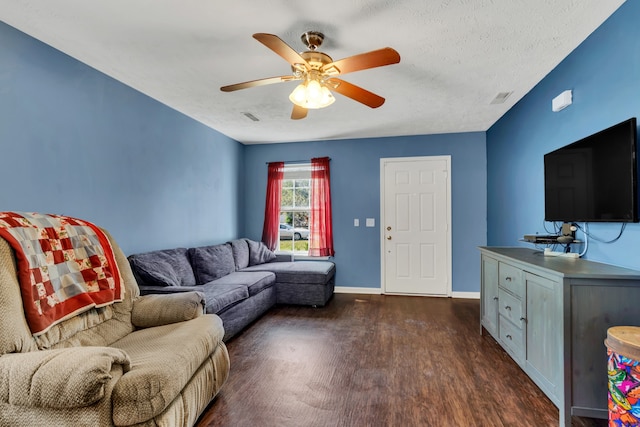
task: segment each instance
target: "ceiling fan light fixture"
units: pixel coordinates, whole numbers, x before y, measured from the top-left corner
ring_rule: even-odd
[[[300,38],[309,50],[302,52],[298,52],[288,45],[276,35],[265,33],[253,33],[254,38],[289,63],[291,67],[292,74],[255,80],[224,86],[220,88],[225,93],[247,88],[297,80],[301,82],[288,97],[294,105],[291,115],[291,119],[298,120],[306,117],[308,109],[317,109],[329,106],[335,102],[333,91],[371,108],[377,108],[384,104],[385,99],[367,90],[336,77],[348,73],[400,63],[400,54],[392,48],[388,47],[352,56],[335,61],[328,55],[317,50],[322,44],[324,37],[322,33],[315,31],[308,31]]]
[[[323,85],[315,79],[310,79],[301,84],[296,87],[289,97],[290,101],[296,105],[308,109],[318,109],[326,107],[334,103],[335,99],[327,87]]]

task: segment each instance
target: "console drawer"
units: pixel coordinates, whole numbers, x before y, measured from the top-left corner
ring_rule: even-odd
[[[499,311],[500,315],[510,320],[515,326],[521,327],[522,323],[521,319],[525,317],[524,312],[522,300],[499,288]]]
[[[514,325],[500,314],[499,325],[499,330],[500,340],[518,363],[522,364],[524,360],[524,338],[523,331]]]
[[[499,285],[508,290],[518,297],[523,297],[525,292],[525,287],[522,270],[509,264],[499,262]]]

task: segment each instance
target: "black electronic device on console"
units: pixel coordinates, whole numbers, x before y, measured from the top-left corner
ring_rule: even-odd
[[[535,243],[544,243],[542,244],[557,243],[559,238],[562,236],[554,235],[544,235],[537,234],[533,235],[524,235],[524,240],[528,242]]]

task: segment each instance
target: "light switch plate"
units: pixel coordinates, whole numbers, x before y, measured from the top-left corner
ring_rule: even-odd
[[[366,227],[375,227],[375,218],[366,218]]]
[[[359,227],[359,220],[360,219],[356,218],[354,220],[354,227]]]

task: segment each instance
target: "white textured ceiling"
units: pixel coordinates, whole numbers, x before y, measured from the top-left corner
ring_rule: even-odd
[[[315,2],[292,0],[261,1],[161,0],[0,0],[0,20],[244,144],[478,131],[485,131],[603,22],[625,1],[619,0],[327,0]],[[388,46],[395,48],[402,56],[399,64],[348,74],[343,79],[387,98],[383,106],[375,110],[337,94],[335,104],[322,110],[310,110],[306,120],[290,120],[292,105],[287,97],[296,85],[295,81],[225,93],[219,91],[219,86],[290,73],[290,67],[283,59],[252,38],[254,32],[274,33],[299,52],[305,50],[299,35],[308,30],[322,31],[326,37],[321,49],[335,60]],[[514,92],[503,104],[490,104],[499,92]],[[260,120],[251,122],[243,113],[250,113]]]

